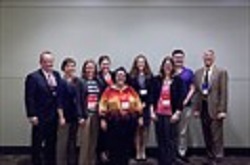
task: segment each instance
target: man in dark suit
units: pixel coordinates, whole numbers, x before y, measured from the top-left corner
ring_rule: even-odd
[[[40,54],[40,64],[41,68],[34,72],[29,74],[26,78],[25,85],[25,101],[27,116],[32,126],[32,161],[33,165],[39,165],[43,164],[48,165],[55,165],[56,138],[57,126],[57,112],[59,108],[59,88],[61,81],[59,73],[53,70],[54,57],[51,52],[45,51]]]
[[[214,64],[215,62],[215,55],[213,50],[209,50],[204,53],[203,59],[204,61],[204,66],[196,71],[195,75],[195,79],[194,83],[196,88],[195,103],[195,116],[200,116],[205,144],[209,160],[209,164],[216,164],[217,161],[222,159],[223,155],[223,120],[226,116],[227,110],[228,76],[227,71],[223,69],[218,67]]]

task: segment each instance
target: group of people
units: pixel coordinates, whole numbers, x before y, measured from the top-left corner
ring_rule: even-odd
[[[76,165],[128,165],[129,160],[132,156],[138,161],[147,161],[146,148],[150,124],[154,122],[158,153],[158,165],[174,165],[181,161],[187,162],[187,134],[189,121],[192,115],[200,117],[208,159],[208,163],[214,164],[223,157],[223,120],[226,116],[227,110],[227,71],[215,66],[215,53],[212,49],[205,51],[203,57],[204,66],[196,71],[195,73],[184,65],[185,54],[181,49],[172,51],[171,56],[166,56],[161,63],[158,75],[153,74],[146,56],[142,54],[136,56],[129,73],[124,67],[119,67],[115,70],[111,71],[111,58],[107,55],[100,56],[97,63],[93,60],[86,60],[82,65],[81,76],[76,76],[76,61],[69,57],[65,58],[61,64],[62,76],[53,69],[54,59],[52,52],[45,51],[40,54],[40,68],[27,75],[25,82],[25,101],[27,116],[32,126],[32,165],[53,165],[57,164]]]

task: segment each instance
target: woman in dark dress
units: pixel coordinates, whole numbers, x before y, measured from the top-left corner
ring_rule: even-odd
[[[153,75],[149,66],[148,61],[144,55],[140,54],[135,59],[133,63],[133,65],[130,72],[130,82],[131,86],[135,89],[138,94],[139,95],[142,102],[143,110],[142,109],[143,113],[144,124],[142,127],[138,127],[137,130],[135,139],[136,159],[136,160],[141,161],[145,161],[146,159],[146,146],[149,134],[150,120],[150,111],[151,101],[150,101],[152,97],[152,81]]]
[[[109,56],[107,55],[103,55],[99,57],[98,62],[99,70],[97,76],[97,78],[100,84],[101,90],[101,95],[107,87],[112,85],[114,84],[114,80],[113,73],[110,68],[111,64],[111,60]],[[107,143],[107,137],[106,132],[101,129],[100,128],[99,132],[97,148],[98,162],[99,165],[103,165],[108,163],[109,159],[109,153]]]

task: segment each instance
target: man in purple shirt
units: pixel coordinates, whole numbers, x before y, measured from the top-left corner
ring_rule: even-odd
[[[179,125],[179,130],[178,149],[178,157],[183,161],[187,163],[189,161],[186,156],[187,148],[187,135],[188,127],[191,117],[192,111],[191,104],[191,100],[195,90],[194,84],[193,83],[194,75],[192,70],[184,66],[184,62],[185,54],[183,50],[177,49],[172,52],[172,57],[174,61],[175,65],[175,69],[176,75],[177,75],[183,80],[184,84],[183,95],[184,95],[183,106],[183,110],[181,118]]]

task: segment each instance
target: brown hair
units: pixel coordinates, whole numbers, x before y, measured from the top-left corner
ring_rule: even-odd
[[[111,62],[111,60],[109,56],[107,55],[101,55],[98,60],[98,63],[99,67],[104,60],[109,60],[107,61]]]
[[[137,76],[139,73],[139,71],[137,67],[137,63],[139,59],[139,58],[143,58],[145,62],[145,65],[144,72],[146,75],[147,76],[153,75],[152,74],[152,72],[147,59],[145,56],[146,55],[140,54],[135,57],[130,73],[130,76],[133,77]]]
[[[76,62],[73,58],[67,57],[69,58],[65,58],[63,61],[61,65],[61,70],[64,71],[67,64],[72,63],[76,66]]]
[[[171,63],[172,67],[171,74],[171,78],[173,76],[175,72],[174,67],[174,63],[173,59],[169,56],[166,56],[163,60],[161,64],[159,73],[162,78],[164,78],[166,76],[164,70],[164,66],[167,61],[169,61]]]
[[[97,66],[94,60],[90,59],[88,60],[87,60],[83,63],[82,68],[82,73],[81,71],[82,76],[81,74],[82,78],[86,78],[86,67],[88,63],[90,63],[94,64],[95,70],[95,75],[97,75]]]

